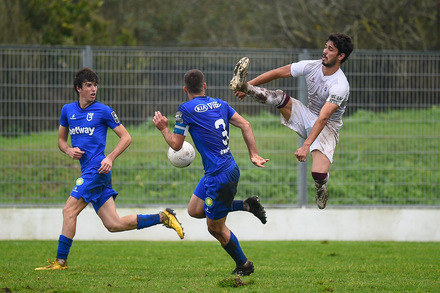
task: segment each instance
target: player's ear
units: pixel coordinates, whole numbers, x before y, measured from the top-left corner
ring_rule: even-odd
[[[188,92],[186,85],[185,87],[184,85],[183,89],[187,94]]]
[[[345,53],[342,53],[338,54],[338,60],[341,61],[345,58]]]
[[[206,81],[203,86],[204,88],[205,91],[207,88],[207,86]]]

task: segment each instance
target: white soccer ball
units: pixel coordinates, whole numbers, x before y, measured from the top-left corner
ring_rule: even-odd
[[[195,151],[193,146],[189,143],[185,141],[183,142],[182,148],[178,151],[173,150],[171,147],[168,150],[167,156],[172,165],[176,167],[181,168],[188,167],[193,161],[195,157]]]

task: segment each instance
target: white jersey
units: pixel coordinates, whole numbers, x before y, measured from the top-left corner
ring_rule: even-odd
[[[322,60],[306,60],[291,64],[291,75],[294,77],[301,76],[305,76],[308,90],[308,107],[312,113],[318,115],[326,102],[330,102],[339,106],[337,110],[332,115],[329,120],[341,123],[342,126],[342,116],[345,111],[346,103],[349,97],[349,84],[345,75],[340,68],[333,74],[329,76],[324,76],[322,68]]]

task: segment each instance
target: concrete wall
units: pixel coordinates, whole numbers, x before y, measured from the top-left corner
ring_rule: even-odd
[[[328,208],[322,211],[315,208],[290,208],[288,209],[267,209],[268,222],[264,225],[250,213],[244,212],[234,212],[229,215],[227,221],[228,226],[240,240],[321,240],[364,241],[440,241],[440,209],[336,209]],[[0,209],[0,240],[57,240],[61,232],[62,218],[62,209]],[[106,230],[92,208],[88,207],[79,215],[77,229],[76,240],[173,240],[179,241],[177,234],[172,230],[159,225],[139,231],[135,230],[117,233],[111,233]],[[188,216],[186,209],[175,209],[178,218],[184,227],[185,239],[195,241],[210,241],[214,240],[207,231],[205,219],[195,219]],[[146,209],[118,209],[119,216],[138,213],[151,214],[164,210],[162,208]]]

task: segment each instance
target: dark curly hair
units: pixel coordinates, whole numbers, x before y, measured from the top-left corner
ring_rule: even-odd
[[[74,81],[74,87],[75,91],[79,94],[77,90],[77,86],[78,88],[82,88],[82,84],[87,81],[89,82],[98,83],[99,81],[98,75],[91,69],[87,67],[84,67],[77,72]]]
[[[342,33],[333,33],[331,34],[330,34],[327,40],[328,41],[332,41],[335,46],[338,50],[338,54],[344,53],[345,55],[344,59],[341,60],[341,63],[345,62],[348,58],[353,50],[354,46],[353,42],[350,36],[347,35]]]

